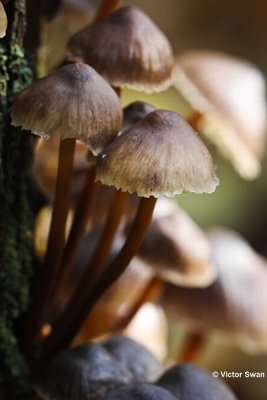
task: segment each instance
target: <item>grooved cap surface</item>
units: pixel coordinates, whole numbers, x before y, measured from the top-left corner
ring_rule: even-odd
[[[199,137],[181,116],[175,112],[163,110],[158,110],[151,113],[123,133],[105,149],[104,153],[98,157],[96,179],[107,185],[112,185],[119,189],[132,193],[136,192],[139,196],[146,197],[171,197],[183,192],[206,193],[212,193],[218,184],[218,180],[215,174],[211,157],[207,149]]]

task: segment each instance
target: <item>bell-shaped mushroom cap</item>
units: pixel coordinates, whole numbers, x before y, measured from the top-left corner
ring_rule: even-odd
[[[133,374],[135,381],[140,382],[152,382],[159,377],[162,372],[162,367],[160,363],[152,353],[148,351],[145,347],[133,340],[125,336],[119,335],[113,335],[104,342],[103,341],[102,345],[110,354]]]
[[[68,48],[73,57],[79,58],[93,67],[113,86],[118,87],[128,86],[136,90],[143,90],[148,92],[165,90],[172,82],[173,54],[169,43],[166,37],[150,19],[150,18],[137,8],[133,6],[124,6],[114,12],[106,17],[85,28],[72,37],[69,43]]]
[[[125,386],[116,388],[112,390],[105,395],[102,400],[160,400],[180,400],[180,398],[175,398],[171,393],[164,389],[155,385],[150,384],[146,384],[142,384]],[[227,400],[229,399],[224,399]]]
[[[201,140],[186,121],[177,113],[164,110],[158,110],[151,113],[127,130],[109,145],[98,159],[96,176],[98,180],[107,185],[112,185],[119,189],[132,193],[136,192],[141,197],[161,197],[165,196],[170,197],[183,192],[206,193],[212,193],[218,184],[218,180],[215,175],[211,157],[207,149]]]
[[[157,109],[153,106],[145,102],[140,101],[136,101],[123,108],[123,127],[122,129],[123,131],[127,129],[142,119],[147,115],[152,112],[156,110]]]
[[[266,293],[267,277],[267,262],[253,251],[251,247],[238,235],[230,231],[215,231],[210,234],[214,263],[218,270],[218,278],[210,287],[203,289],[187,289],[179,287],[168,286],[164,292],[162,299],[162,304],[170,317],[185,323],[194,328],[209,333],[213,333],[222,338],[234,342],[248,352],[258,352],[267,351],[267,320],[261,316],[267,314],[267,297]]]
[[[112,88],[92,68],[85,64],[81,63],[73,63],[62,67],[43,78],[36,81],[31,85],[27,87],[19,93],[14,102],[11,111],[12,120],[15,126],[20,126],[24,129],[28,129],[41,136],[49,137],[57,131],[60,131],[61,139],[74,138],[89,145],[93,153],[97,154],[103,150],[103,148],[115,138],[122,124],[122,112],[118,97]]]
[[[4,7],[1,1],[0,2],[0,38],[2,38],[6,35],[7,25],[8,24],[7,17]]]
[[[266,137],[266,114],[265,81],[261,72],[253,65],[246,61],[221,53],[209,51],[191,51],[180,55],[177,59],[174,71],[174,81],[177,88],[186,98],[194,109],[204,115],[199,121],[199,128],[209,139],[215,143],[228,159],[230,159],[237,171],[245,178],[254,178],[260,170],[259,161],[264,152]]]
[[[34,386],[36,391],[45,400],[77,400],[98,399],[108,390],[118,385],[126,384],[132,381],[132,376],[130,372],[119,363],[102,347],[96,344],[90,343],[62,351],[42,369],[35,380]]]
[[[174,395],[176,399],[183,400],[195,400],[193,399],[202,400],[237,400],[234,394],[231,390],[224,382],[219,379],[214,379],[211,374],[196,366],[191,364],[179,364],[166,371],[156,384],[164,388]]]
[[[214,281],[217,274],[211,259],[211,251],[209,242],[204,233],[188,215],[181,209],[177,206],[175,210],[164,216],[153,219],[148,231],[143,242],[140,247],[138,255],[147,263],[154,268],[156,272],[162,279],[178,285],[192,287],[204,287],[209,285]]]

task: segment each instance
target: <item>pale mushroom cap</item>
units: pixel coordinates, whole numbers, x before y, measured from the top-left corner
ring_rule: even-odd
[[[246,61],[221,53],[209,51],[190,51],[178,56],[174,70],[174,81],[177,88],[185,97],[193,108],[204,115],[199,125],[200,129],[216,144],[226,157],[230,159],[239,173],[245,178],[255,178],[260,170],[259,161],[263,155],[266,139],[266,111],[265,82],[263,74],[253,65]]]
[[[6,34],[7,26],[8,22],[6,13],[3,5],[1,1],[0,2],[0,38],[3,38]]]
[[[127,86],[136,90],[143,90],[149,92],[164,90],[171,85],[172,79],[173,56],[171,47],[166,37],[150,19],[150,18],[137,8],[132,6],[125,6],[120,8],[108,16],[100,20],[79,32],[70,40],[68,48],[70,52],[73,56],[81,59],[93,67],[112,85],[116,87],[120,87]]]
[[[181,209],[177,207],[176,210],[163,217],[157,218],[153,220],[142,244],[139,250],[139,256],[143,258],[148,264],[154,268],[157,274],[165,280],[178,285],[192,287],[205,287],[211,284],[215,280],[217,273],[213,265],[211,258],[211,251],[209,242],[204,233],[188,215]]]
[[[267,297],[266,293],[267,277],[267,262],[255,253],[249,245],[235,233],[227,231],[218,231],[210,234],[214,260],[215,264],[218,269],[218,278],[210,287],[203,289],[187,289],[179,287],[168,287],[164,294],[163,300],[164,306],[171,316],[179,321],[183,321],[193,328],[199,329],[204,332],[213,333],[224,339],[234,342],[248,352],[258,352],[267,351],[267,320],[263,317],[267,312]]]
[[[111,142],[116,136],[122,124],[122,112],[118,97],[112,88],[92,68],[85,64],[79,63],[74,63],[62,67],[45,77],[35,82],[20,92],[14,102],[11,111],[12,120],[15,126],[20,126],[24,129],[28,129],[41,136],[49,137],[57,131],[60,131],[61,139],[74,138],[90,146],[93,153],[97,154],[102,151],[104,146]]]
[[[218,184],[218,180],[214,172],[214,168],[210,154],[201,140],[186,121],[177,113],[164,110],[158,110],[151,113],[127,130],[105,149],[104,153],[98,157],[96,179],[107,185],[112,185],[119,189],[132,193],[136,192],[139,196],[146,197],[171,197],[183,192],[206,193],[212,193]]]

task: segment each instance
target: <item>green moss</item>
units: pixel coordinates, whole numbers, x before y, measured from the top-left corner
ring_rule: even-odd
[[[9,110],[16,93],[32,81],[32,73],[22,48],[22,42],[25,26],[25,0],[15,0],[12,12],[13,13],[7,38],[3,45],[0,42],[0,94],[1,98],[0,111],[0,361],[0,399],[24,399],[29,398],[27,372],[27,367],[20,350],[21,344],[21,338],[16,334],[19,322],[27,310],[29,302],[30,283],[32,274],[32,258],[31,247],[28,234],[32,227],[32,215],[30,207],[29,190],[29,179],[33,153],[33,140],[30,134],[12,126],[10,121]]]

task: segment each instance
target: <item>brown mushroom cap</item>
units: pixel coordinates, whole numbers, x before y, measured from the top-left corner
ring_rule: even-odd
[[[148,197],[161,197],[165,196],[170,197],[183,192],[206,193],[212,193],[218,184],[218,180],[215,174],[211,157],[207,149],[201,140],[186,121],[177,113],[164,110],[158,110],[151,113],[127,130],[108,146],[102,155],[98,157],[96,179],[107,185],[112,185],[119,189],[132,193],[136,192],[139,196]]]
[[[62,67],[43,78],[38,80],[20,92],[14,102],[11,111],[12,118],[14,126],[20,126],[24,129],[28,129],[41,136],[49,137],[57,131],[60,131],[61,139],[74,138],[89,145],[92,151],[97,155],[109,143],[115,138],[122,124],[122,112],[118,97],[114,91],[92,68],[85,64],[79,63],[73,63]]]
[[[156,272],[162,279],[181,286],[196,287],[205,287],[211,284],[215,280],[217,273],[212,263],[211,256],[211,250],[209,242],[204,233],[188,215],[180,208],[176,207],[175,211],[171,211],[168,215],[154,219],[140,248],[138,255],[154,268]]]
[[[165,90],[171,83],[171,79],[173,63],[173,54],[169,43],[166,37],[150,19],[150,18],[137,8],[132,6],[124,6],[114,12],[106,17],[85,28],[72,37],[69,43],[68,48],[73,57],[79,58],[93,67],[112,85],[116,87],[127,86],[137,90],[144,90],[149,92]]]
[[[174,81],[177,88],[185,97],[196,111],[200,112],[203,116],[199,123],[199,129],[212,141],[216,144],[226,157],[230,159],[239,173],[246,178],[254,178],[260,170],[259,160],[263,154],[266,138],[266,115],[265,82],[263,75],[256,67],[248,62],[222,53],[209,51],[189,51],[178,56],[174,70]]]
[[[142,119],[147,115],[152,112],[156,110],[157,109],[153,106],[145,102],[140,101],[136,101],[132,103],[123,108],[123,125],[122,129],[123,131],[127,129]]]
[[[246,351],[251,352],[267,351],[267,322],[263,316],[267,313],[267,298],[266,294],[267,276],[267,262],[253,251],[251,247],[240,237],[235,233],[227,231],[213,231],[210,236],[215,265],[218,269],[218,278],[212,285],[204,289],[193,289],[169,286],[164,293],[162,302],[169,315],[177,320],[186,322],[190,326],[205,332],[217,334],[218,336],[235,342]]]
[[[3,5],[1,1],[0,2],[0,38],[3,38],[6,34],[7,26],[8,22],[6,13]]]

